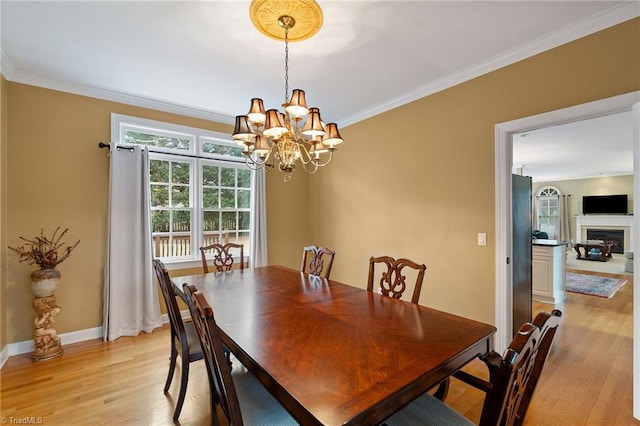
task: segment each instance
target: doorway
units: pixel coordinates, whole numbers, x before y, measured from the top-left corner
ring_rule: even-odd
[[[588,103],[495,125],[495,144],[496,242],[495,264],[496,276],[496,316],[495,320],[497,329],[495,344],[496,350],[501,351],[507,346],[510,339],[509,332],[513,327],[511,318],[513,306],[511,289],[513,272],[511,266],[513,240],[511,218],[511,210],[512,134],[554,125],[601,116],[617,112],[633,110],[634,130],[634,212],[633,225],[635,229],[640,229],[640,91],[626,94]],[[635,273],[634,278],[634,364],[640,357],[640,284],[638,268],[639,261],[636,256],[634,268]],[[640,419],[640,365],[634,365],[634,417]],[[632,245],[637,252],[640,247],[640,240],[637,236],[639,232],[634,232]]]

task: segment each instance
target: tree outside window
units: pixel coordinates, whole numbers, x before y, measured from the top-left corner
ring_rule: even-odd
[[[241,149],[226,135],[146,120],[131,118],[130,122],[118,122],[120,139],[125,143],[149,146],[150,170],[149,176],[153,256],[168,262],[186,260],[200,260],[199,247],[216,243],[236,242],[244,244],[244,253],[250,253],[252,171],[245,165]]]

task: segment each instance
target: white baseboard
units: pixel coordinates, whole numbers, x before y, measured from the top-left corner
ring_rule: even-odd
[[[4,365],[7,360],[8,360],[9,356],[9,350],[8,345],[5,345],[0,352],[0,370]]]
[[[102,326],[89,329],[81,330],[73,332],[60,334],[59,336],[63,345],[66,344],[71,344],[94,339],[102,338]],[[0,354],[0,368],[2,368],[9,357],[32,352],[34,348],[34,343],[32,339],[28,341],[16,342],[5,346]]]
[[[96,327],[89,329],[81,330],[73,332],[60,334],[59,336],[63,345],[77,343],[89,340],[103,338],[103,327]],[[0,369],[4,366],[7,360],[12,356],[33,352],[34,346],[33,340],[29,340],[5,345],[0,352]],[[167,314],[162,314],[161,317],[163,324],[169,321]],[[182,316],[186,317],[185,313],[189,315],[188,311],[182,311]]]

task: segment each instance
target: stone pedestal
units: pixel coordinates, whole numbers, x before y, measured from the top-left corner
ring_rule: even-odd
[[[34,297],[33,305],[36,315],[34,322],[35,331],[34,336],[34,350],[31,358],[36,361],[43,361],[57,357],[63,353],[63,349],[60,338],[57,335],[56,331],[52,326],[54,322],[54,317],[60,313],[61,309],[56,303],[56,299],[55,295],[40,297]]]

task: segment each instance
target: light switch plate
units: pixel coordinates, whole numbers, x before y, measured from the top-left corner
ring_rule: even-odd
[[[478,233],[477,239],[479,247],[480,246],[486,246],[487,243],[486,238],[486,233]]]

